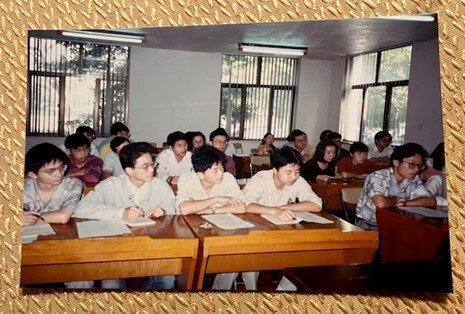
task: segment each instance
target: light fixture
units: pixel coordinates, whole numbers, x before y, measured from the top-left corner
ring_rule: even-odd
[[[381,17],[379,18],[386,19],[401,20],[405,21],[424,22],[431,22],[435,21],[435,17],[431,15],[401,15],[397,16],[389,16]]]
[[[238,46],[238,50],[244,52],[263,54],[279,55],[286,56],[292,56],[299,57],[303,56],[307,54],[307,48],[299,47],[287,47],[281,46],[263,45],[259,44],[239,43]]]
[[[108,41],[114,42],[127,43],[133,43],[140,44],[145,42],[145,35],[133,34],[116,33],[99,31],[89,31],[73,30],[71,31],[63,31],[60,33],[64,36],[75,37],[89,39]]]

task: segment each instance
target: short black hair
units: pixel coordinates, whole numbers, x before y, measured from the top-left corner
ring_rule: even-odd
[[[81,134],[72,134],[68,136],[67,136],[65,140],[64,144],[67,149],[76,149],[83,146],[90,147],[91,142],[88,138]]]
[[[342,139],[342,135],[340,133],[336,132],[332,132],[327,135],[327,140],[332,140],[330,141],[337,139]]]
[[[194,150],[191,158],[194,171],[203,173],[210,168],[216,163],[220,163],[224,165],[226,160],[225,154],[216,148],[209,145],[205,145]]]
[[[350,153],[361,152],[368,152],[369,150],[368,146],[365,144],[361,142],[353,142],[351,146],[350,147]]]
[[[152,156],[153,152],[153,146],[147,142],[135,142],[127,145],[122,148],[119,155],[120,162],[123,169],[128,168],[126,167],[134,168],[136,162],[138,158],[147,153]]]
[[[25,176],[30,172],[37,174],[40,169],[46,164],[59,161],[66,165],[69,164],[69,160],[65,152],[56,146],[50,143],[41,143],[33,147],[26,153],[25,158]]]
[[[201,136],[204,142],[204,146],[206,144],[206,140],[205,136],[202,132],[198,131],[194,131],[190,132],[186,132],[186,137],[188,144],[188,150],[190,150],[190,152],[193,148],[193,139],[198,136]]]
[[[291,147],[287,146],[275,151],[274,153],[270,155],[270,159],[272,167],[278,170],[282,167],[283,167],[289,164],[298,164],[301,168],[303,164],[302,158],[299,152]]]
[[[333,142],[329,140],[325,140],[327,141],[320,141],[316,147],[315,153],[312,159],[314,159],[317,161],[322,162],[326,162],[324,159],[324,158],[326,147],[331,146],[335,147],[337,153],[338,148],[336,144]]]
[[[180,131],[176,131],[171,133],[167,136],[167,142],[171,147],[175,147],[174,146],[177,141],[184,140],[187,144],[187,140],[186,137],[184,133]]]
[[[393,166],[393,161],[396,160],[400,162],[402,162],[404,158],[412,157],[413,156],[417,154],[421,156],[423,163],[427,155],[427,153],[425,149],[419,144],[410,142],[403,145],[397,147],[391,155],[390,160],[390,165]]]
[[[228,134],[224,128],[218,128],[216,129],[210,133],[209,138],[210,141],[214,141],[212,140],[217,136],[222,136],[226,137],[226,141],[229,141],[230,139],[230,138]]]
[[[268,135],[274,135],[270,132],[266,132],[261,141],[261,144],[265,144],[265,140]]]
[[[92,128],[88,126],[79,126],[78,128],[77,126],[75,133],[77,134],[90,133],[96,136],[96,131]]]
[[[321,132],[319,137],[320,141],[323,141],[328,139],[328,135],[332,133],[334,131],[327,129]]]
[[[110,133],[111,135],[115,135],[120,132],[125,132],[123,131],[129,132],[129,128],[127,126],[120,122],[116,122],[112,124],[110,128]]]
[[[392,141],[392,136],[389,132],[385,131],[380,131],[376,133],[374,137],[375,143],[379,140],[384,137],[389,136],[391,139]]]
[[[110,145],[111,150],[116,153],[117,151],[117,147],[126,142],[129,142],[130,144],[130,140],[125,137],[120,136],[116,136],[118,137],[115,137],[111,140]]]
[[[288,134],[287,141],[289,142],[293,142],[295,141],[295,137],[303,135],[307,136],[305,132],[304,132],[299,129],[293,129],[289,135]]]

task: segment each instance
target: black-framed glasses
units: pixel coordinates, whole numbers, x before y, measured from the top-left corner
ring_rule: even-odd
[[[141,169],[148,172],[149,168],[154,169],[156,168],[157,164],[152,162],[152,163],[145,164],[142,166],[138,167],[134,167],[134,169]]]
[[[426,165],[421,163],[415,163],[407,161],[402,161],[403,163],[407,163],[409,168],[409,169],[413,169],[417,168],[421,171],[425,169],[426,167]]]

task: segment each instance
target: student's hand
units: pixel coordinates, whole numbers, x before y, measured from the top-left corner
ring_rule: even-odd
[[[331,177],[332,176],[324,175],[319,175],[315,178],[317,179],[325,181],[328,181]]]
[[[162,208],[158,206],[153,206],[147,213],[147,217],[153,217],[157,218],[165,215],[166,214],[164,210]]]
[[[36,211],[30,211],[24,212],[23,210],[22,220],[23,226],[32,225],[36,223],[39,219],[40,218],[34,215],[40,215],[40,213]]]
[[[144,215],[144,211],[143,210],[139,208],[134,206],[131,206],[124,209],[122,217],[125,220],[134,220],[138,218],[139,217]]]
[[[273,213],[275,215],[279,218],[284,221],[291,221],[295,219],[296,219],[296,214],[292,211],[287,209],[283,210],[283,209],[276,208]]]
[[[402,198],[396,197],[396,201],[394,206],[406,206],[406,200]]]
[[[236,198],[232,197],[228,197],[224,196],[225,197],[216,197],[216,203],[217,203],[222,206],[228,205],[232,205],[233,207],[237,207],[241,206],[242,201]]]

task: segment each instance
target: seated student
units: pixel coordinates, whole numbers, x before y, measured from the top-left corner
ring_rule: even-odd
[[[119,156],[125,175],[117,177],[113,176],[101,182],[88,194],[82,199],[74,215],[79,218],[98,219],[102,220],[109,219],[116,219],[133,220],[140,216],[153,217],[158,217],[165,214],[172,215],[176,214],[175,207],[175,198],[171,187],[163,181],[154,177],[154,163],[152,158],[153,148],[148,142],[135,142],[123,147]],[[151,278],[142,286],[146,289],[169,289],[174,287],[174,276],[160,276]],[[125,280],[102,280],[102,288],[124,288]]]
[[[197,131],[190,132],[190,135],[186,137],[188,140],[188,150],[192,153],[194,149],[205,146],[206,140],[206,139],[203,133],[198,131]]]
[[[328,140],[329,140],[336,144],[337,148],[335,159],[336,165],[342,159],[349,156],[349,151],[343,148],[342,149],[342,144],[341,139],[342,141],[342,136],[341,134],[336,132],[333,132],[327,135]]]
[[[427,154],[421,145],[414,143],[408,143],[396,148],[390,159],[391,168],[375,171],[367,177],[358,203],[356,209],[356,224],[365,229],[373,229],[377,228],[376,215],[376,207],[383,208],[394,206],[436,206],[436,201],[426,189],[418,175],[421,170],[425,167],[424,161]]]
[[[267,155],[273,153],[273,152],[278,149],[273,145],[275,139],[274,136],[271,132],[267,132],[263,137],[262,141],[261,139],[261,143],[258,147],[258,153],[262,155]]]
[[[176,200],[177,207],[182,215],[195,214],[228,213],[245,213],[245,205],[243,202],[243,194],[238,185],[235,178],[229,173],[225,172],[223,166],[225,159],[224,153],[211,146],[203,146],[195,150],[192,156],[192,163],[195,172],[191,172],[181,176],[178,182],[178,188]]]
[[[83,135],[87,138],[88,138],[91,143],[90,145],[91,149],[90,154],[96,156],[96,157],[100,157],[99,152],[96,145],[92,142],[96,139],[97,135],[95,130],[88,126],[79,126],[74,133]]]
[[[273,169],[260,171],[251,178],[243,189],[246,205],[246,212],[261,214],[269,214],[274,215],[285,221],[290,221],[296,218],[295,212],[301,211],[318,212],[322,210],[322,200],[315,194],[310,186],[304,179],[300,177],[300,169],[302,165],[302,160],[299,152],[289,147],[283,147],[270,156],[271,162]],[[248,290],[256,290],[256,283],[259,272],[249,272],[245,278],[243,273],[244,282]],[[284,277],[283,284],[287,281]],[[287,289],[285,284],[283,289]]]
[[[287,138],[288,142],[291,142],[288,146],[298,151],[301,155],[302,159],[304,163],[311,159],[313,156],[315,152],[315,148],[314,148],[308,144],[308,141],[306,133],[298,129],[293,129]]]
[[[103,162],[101,158],[89,154],[90,152],[90,141],[84,136],[80,134],[72,134],[65,138],[65,146],[69,151],[70,153],[68,157],[70,161],[67,176],[76,178],[80,180],[88,187],[92,187],[99,183],[102,173],[102,168]]]
[[[77,179],[64,176],[67,170],[68,158],[62,150],[53,144],[47,143],[42,143],[31,148],[25,155],[25,173],[26,177],[24,185],[24,210],[22,216],[23,225],[31,225],[36,223],[40,219],[50,223],[67,223],[76,208],[81,197],[83,186],[82,182]]]
[[[114,137],[119,136],[125,137],[129,139],[131,135],[127,126],[120,122],[116,122],[111,125],[110,130],[110,137],[104,139],[99,143],[98,147],[100,155],[103,161],[104,159],[105,161],[106,154],[110,152],[111,151],[110,144],[111,141]]]
[[[333,133],[333,131],[328,129],[321,131],[319,138],[320,140],[321,141],[319,142],[328,140],[328,136],[332,133]]]
[[[121,165],[119,158],[119,154],[122,148],[131,143],[128,139],[124,137],[116,136],[110,143],[110,147],[112,151],[107,154],[102,168],[102,180],[103,180],[111,176],[120,176],[125,174],[124,170]]]
[[[218,128],[216,129],[210,133],[209,139],[210,141],[210,145],[220,150],[221,152],[226,153],[226,151],[230,137],[229,136],[224,128]],[[236,170],[235,163],[232,157],[227,155],[226,154],[225,170],[230,173],[234,176],[236,175]]]
[[[377,170],[376,166],[374,163],[367,159],[368,147],[364,143],[360,142],[353,142],[350,148],[350,156],[344,158],[339,161],[338,166],[337,172],[341,174],[343,178],[349,178],[353,177],[362,178],[367,177],[365,176]]]
[[[317,179],[322,180],[327,180],[332,177],[336,177],[335,164],[335,159],[337,148],[336,144],[331,141],[323,141],[318,144],[313,158],[308,161],[302,166],[301,171],[301,175],[304,179],[313,181]]]
[[[439,171],[431,167],[426,166],[424,170],[420,172],[419,176],[423,183],[426,189],[427,189],[431,196],[435,197],[438,206],[447,206],[445,175],[442,171]]]
[[[192,171],[192,166],[191,157],[192,153],[187,150],[188,146],[184,133],[179,131],[174,132],[169,134],[167,138],[167,143],[169,144],[169,148],[162,151],[156,158],[158,164],[157,171],[157,177],[160,179],[165,181],[170,184],[177,185],[178,180],[181,175],[186,174]]]
[[[379,162],[389,162],[389,159],[394,150],[392,146],[390,145],[392,141],[392,136],[389,132],[385,131],[380,131],[375,134],[374,139],[375,142],[369,145],[368,159],[376,163]]]

